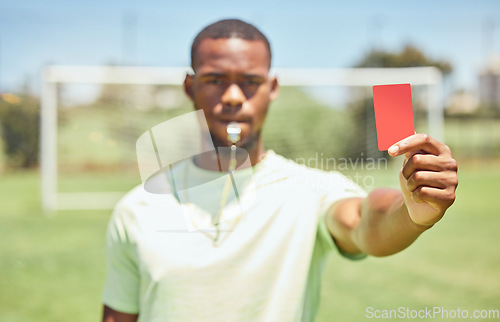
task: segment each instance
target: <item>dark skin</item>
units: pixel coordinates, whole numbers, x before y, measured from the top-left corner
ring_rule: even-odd
[[[116,311],[109,307],[105,305],[104,304],[103,315],[103,322],[136,322],[138,318],[138,314],[132,314],[124,313],[117,311]]]
[[[328,229],[339,248],[348,253],[363,253],[375,256],[385,256],[399,252],[413,243],[419,236],[442,218],[455,199],[455,190],[458,184],[457,173],[457,164],[447,146],[425,134],[415,134],[393,145],[389,150],[389,154],[394,157],[404,155],[405,159],[399,175],[400,183],[400,190],[382,188],[373,190],[366,198],[351,198],[340,200],[331,206],[325,219]],[[231,38],[232,39],[206,39],[201,42],[195,64],[195,74],[186,76],[184,84],[185,92],[192,101],[196,109],[202,109],[205,113],[207,123],[216,146],[231,146],[226,137],[226,126],[231,121],[237,121],[242,130],[241,139],[238,145],[248,151],[252,165],[258,164],[265,152],[262,142],[261,132],[270,102],[278,96],[279,89],[277,79],[268,76],[270,63],[267,50],[263,42]],[[195,160],[197,165],[208,170],[220,171],[215,160],[219,158],[223,170],[227,168],[229,156],[223,153],[202,156]],[[121,313],[105,306],[103,318],[104,322],[131,322],[137,320],[138,315]]]

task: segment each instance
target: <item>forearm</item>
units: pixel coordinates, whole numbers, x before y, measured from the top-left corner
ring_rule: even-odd
[[[398,190],[382,189],[376,189],[367,196],[360,205],[360,219],[357,226],[352,230],[351,235],[352,241],[360,251],[373,256],[387,256],[398,252],[406,248],[414,242],[422,232],[431,227],[419,225],[413,222],[409,215],[402,193]]]

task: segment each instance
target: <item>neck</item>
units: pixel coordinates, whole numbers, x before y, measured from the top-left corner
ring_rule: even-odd
[[[216,147],[216,150],[201,154],[194,158],[194,163],[200,168],[213,171],[228,171],[230,158],[230,147]],[[236,168],[239,169],[247,168],[255,165],[261,161],[265,153],[262,142],[260,138],[255,145],[249,150],[247,150],[243,147],[236,149],[236,162],[237,160]],[[247,161],[249,157],[250,162]]]

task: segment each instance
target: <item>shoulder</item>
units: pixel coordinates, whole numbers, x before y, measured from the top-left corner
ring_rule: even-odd
[[[136,209],[142,204],[147,201],[148,197],[148,193],[144,189],[142,184],[135,187],[128,192],[118,201],[114,207],[110,220],[110,225],[118,228],[123,230],[127,226],[129,226],[136,221],[135,219]]]
[[[113,210],[111,218],[111,222],[130,227],[135,226],[143,226],[145,221],[159,216],[159,214],[171,213],[175,210],[176,204],[174,197],[170,194],[163,192],[159,193],[155,193],[146,190],[144,184],[139,184],[128,192],[118,201]]]
[[[146,204],[150,202],[152,197],[155,195],[146,191],[143,184],[140,184],[135,187],[126,193],[117,203],[114,210],[128,210],[136,208],[137,206]]]

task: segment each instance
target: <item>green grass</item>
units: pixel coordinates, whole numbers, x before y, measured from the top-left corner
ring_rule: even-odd
[[[438,306],[447,309],[500,309],[500,256],[498,252],[500,241],[497,193],[500,180],[500,165],[492,164],[462,164],[459,175],[460,181],[457,200],[442,222],[420,237],[416,243],[402,253],[386,258],[370,258],[355,263],[332,254],[323,278],[322,301],[318,321],[364,321],[366,307],[371,306],[377,309],[396,309],[401,306],[413,309]],[[62,211],[50,218],[45,217],[40,210],[39,189],[39,177],[37,172],[4,173],[0,178],[0,321],[99,321],[101,312],[100,296],[105,275],[104,235],[110,211]],[[376,185],[396,185],[397,162],[386,171],[359,171],[364,175],[372,175]],[[85,185],[94,180],[100,180],[113,190],[134,180],[110,181],[99,174],[94,177],[89,174],[86,178],[78,178],[66,183],[70,191],[72,186]]]
[[[0,218],[0,275],[0,321],[97,321],[100,314],[100,301],[99,296],[105,271],[104,262],[104,237],[108,211],[96,211],[62,212],[51,218],[44,217],[40,209],[38,173],[32,172],[3,175],[0,181],[0,203],[1,207]]]
[[[500,155],[500,119],[496,118],[483,119],[448,119],[445,124],[445,142],[455,151],[455,155],[472,158],[498,158]]]

